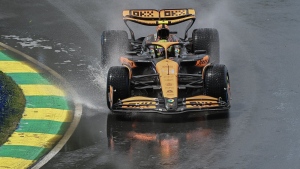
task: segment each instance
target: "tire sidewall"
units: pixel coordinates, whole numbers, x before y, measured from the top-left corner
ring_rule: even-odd
[[[129,71],[126,67],[122,66],[114,66],[109,69],[107,76],[107,87],[106,94],[107,104],[108,108],[112,110],[114,108],[110,106],[109,98],[110,90],[110,86],[114,87],[113,88],[113,105],[119,101],[124,99],[130,97],[130,86]]]
[[[208,55],[210,56],[210,62],[213,63],[218,64],[220,61],[220,49],[219,34],[217,29],[213,28],[200,28],[198,29],[194,29],[192,33],[192,38],[193,42],[192,51],[194,52],[197,50],[206,50]]]
[[[204,76],[204,94],[208,96],[211,96],[217,98],[222,98],[222,100],[229,104],[230,102],[230,83],[229,74],[227,69],[225,65],[219,64],[213,64],[215,65],[210,65],[205,69]]]

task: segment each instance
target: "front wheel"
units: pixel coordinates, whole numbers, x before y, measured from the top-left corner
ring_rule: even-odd
[[[107,93],[106,91],[107,97],[107,104],[108,108],[112,110],[114,106],[114,104],[118,102],[118,100],[122,100],[126,98],[130,97],[130,88],[129,71],[126,67],[120,66],[114,66],[109,69],[107,77]]]
[[[220,98],[229,105],[230,105],[230,83],[229,74],[227,69],[225,65],[219,64],[215,64],[217,65],[209,65],[206,69],[205,67],[204,78],[204,94],[208,96],[211,96],[216,98]]]

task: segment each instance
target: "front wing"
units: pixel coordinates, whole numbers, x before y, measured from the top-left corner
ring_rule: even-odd
[[[136,96],[121,100],[114,104],[112,110],[114,112],[128,112],[149,113],[172,114],[177,114],[189,112],[212,111],[218,111],[227,110],[231,107],[229,104],[221,100],[221,98],[216,98],[204,95],[193,96],[193,97],[174,99],[166,99],[162,98],[162,99],[139,96]]]

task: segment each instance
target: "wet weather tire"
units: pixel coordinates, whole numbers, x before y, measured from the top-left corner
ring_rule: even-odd
[[[216,64],[220,62],[220,53],[219,34],[217,30],[218,29],[210,28],[199,28],[201,29],[197,29],[193,30],[192,36],[193,44],[193,51],[200,50],[206,50],[207,53],[210,57],[210,62]]]
[[[112,103],[113,104],[117,103],[118,100],[121,100],[129,97],[130,95],[130,86],[129,71],[126,67],[120,66],[114,66],[109,69],[107,77],[107,105],[109,109],[113,109],[113,106],[111,106],[109,97],[111,88],[109,87],[111,86],[113,90],[113,94]]]
[[[214,97],[218,98],[222,97],[222,101],[224,101],[229,104],[230,100],[230,84],[228,71],[225,65],[217,64],[215,65],[211,65],[206,68],[204,74],[204,87],[205,95]]]
[[[126,53],[126,52],[129,48],[129,44],[128,35],[126,31],[122,30],[109,30],[107,31],[103,31],[102,35],[101,36],[101,40],[102,54],[100,60],[102,66],[104,66],[108,64],[111,60],[115,58],[116,59],[120,56]]]

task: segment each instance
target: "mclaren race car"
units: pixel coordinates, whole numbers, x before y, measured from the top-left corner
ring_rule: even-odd
[[[152,112],[164,114],[178,114],[186,112],[208,112],[229,110],[230,106],[230,87],[229,74],[225,65],[219,63],[219,39],[218,30],[211,28],[202,28],[193,30],[192,37],[188,38],[188,31],[192,26],[195,20],[195,9],[164,9],[160,10],[148,9],[123,10],[123,19],[130,32],[131,38],[129,39],[126,31],[109,30],[102,33],[102,50],[101,63],[105,65],[118,54],[121,64],[120,66],[114,66],[109,68],[107,76],[107,106],[112,112],[119,113],[129,112],[148,113]],[[176,32],[169,32],[168,36],[172,35],[178,39],[171,41],[160,41],[156,40],[150,41],[148,37],[143,37],[136,39],[134,33],[127,23],[129,21],[148,26],[159,26],[163,29],[168,26],[178,24],[184,22],[189,22],[182,38],[177,37]]]

